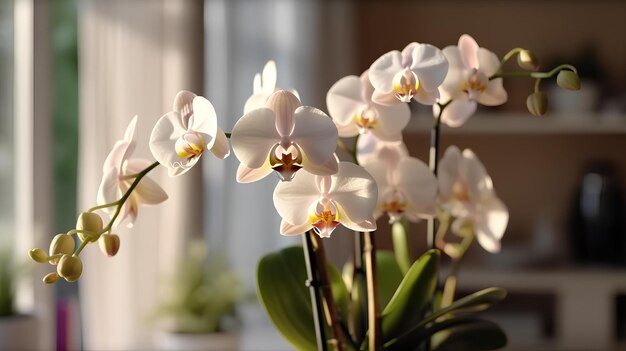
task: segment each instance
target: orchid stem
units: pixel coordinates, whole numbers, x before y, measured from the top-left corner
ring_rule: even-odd
[[[343,351],[342,329],[340,324],[341,322],[333,296],[327,269],[326,256],[322,238],[317,237],[313,231],[309,231],[308,234],[313,244],[316,257],[320,285],[325,303],[325,308],[328,324],[331,328],[334,335],[334,339],[329,341],[334,344],[336,351]]]
[[[435,122],[431,130],[431,141],[429,155],[429,167],[435,176],[437,176],[438,168],[438,157],[440,141],[440,133],[441,117],[444,110],[453,100],[450,100],[444,104],[439,104],[439,112],[436,117]],[[429,250],[435,248],[435,239],[436,223],[434,218],[428,220],[427,225],[427,242]]]
[[[104,204],[102,205],[95,206],[87,210],[87,212],[92,212],[97,210],[106,208],[116,206],[119,204],[119,200],[114,202]]]
[[[328,349],[325,335],[322,302],[321,304],[322,299],[318,288],[319,284],[316,257],[311,237],[312,232],[309,231],[303,235],[303,247],[307,276],[307,280],[306,285],[309,287],[311,300],[314,326],[318,351],[327,351]]]
[[[450,273],[445,282],[442,297],[441,304],[441,308],[445,308],[454,302],[455,291],[457,284],[457,279],[461,264],[461,262],[473,240],[474,235],[468,235],[463,238],[461,243],[461,247],[459,251],[459,255],[457,257],[453,257],[452,262],[452,268]]]
[[[545,72],[516,71],[508,72],[499,71],[490,77],[489,76],[489,80],[506,77],[527,77],[543,79],[550,78],[557,74],[562,70],[570,70],[577,73],[576,67],[568,64],[563,64],[556,67],[549,71]]]
[[[380,310],[377,285],[376,264],[376,256],[375,241],[373,232],[364,232],[364,253],[366,273],[368,306],[369,351],[378,351],[382,350],[383,343]]]

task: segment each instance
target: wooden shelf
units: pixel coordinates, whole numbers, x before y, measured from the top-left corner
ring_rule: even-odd
[[[452,128],[442,124],[441,132],[445,134],[477,134],[532,135],[565,134],[581,135],[590,134],[626,134],[626,115],[620,114],[567,114],[563,113],[546,115],[541,117],[536,117],[526,112],[505,112],[501,113],[495,112],[484,112],[473,115],[462,127]],[[422,112],[413,115],[409,124],[405,130],[409,133],[426,133],[430,131],[434,118],[426,112]]]

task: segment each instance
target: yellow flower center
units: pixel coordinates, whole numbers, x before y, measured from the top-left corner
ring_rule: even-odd
[[[464,83],[463,91],[469,95],[470,99],[475,99],[478,94],[483,93],[487,89],[489,81],[488,77],[483,73],[475,69],[473,69]]]
[[[338,211],[336,206],[332,200],[324,199],[316,204],[314,209],[309,214],[309,220],[312,225],[315,232],[321,237],[330,237],[335,228],[340,224]]]
[[[470,195],[467,186],[462,182],[459,181],[455,182],[452,189],[453,197],[458,201],[464,203],[470,202]]]
[[[393,79],[393,90],[395,91],[395,95],[400,101],[405,102],[409,102],[417,93],[419,86],[419,80],[416,74],[412,71],[407,68],[402,71],[396,74]]]
[[[378,124],[378,114],[376,110],[368,105],[363,108],[356,114],[354,118],[360,134],[364,134],[367,130],[375,128]]]
[[[403,194],[399,192],[394,190],[391,194],[388,195],[381,205],[383,212],[387,213],[390,218],[390,223],[395,222],[401,218],[407,208],[408,204]]]
[[[178,156],[184,159],[190,160],[194,158],[198,157],[203,153],[207,146],[205,141],[201,134],[196,132],[190,131],[185,133],[176,141],[175,146],[175,150]]]
[[[303,158],[302,153],[298,147],[294,144],[290,145],[287,149],[283,148],[280,144],[276,144],[272,149],[269,156],[270,164],[272,168],[279,176],[282,181],[291,181],[298,170],[302,168],[302,164]]]

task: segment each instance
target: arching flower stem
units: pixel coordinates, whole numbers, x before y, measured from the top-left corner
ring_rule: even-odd
[[[375,232],[364,232],[364,244],[363,248],[365,265],[367,288],[368,318],[368,323],[369,351],[377,351],[382,350],[383,344],[380,306],[377,285],[376,262],[376,257],[375,240],[374,238]]]
[[[562,64],[549,71],[545,72],[540,72],[518,71],[513,71],[509,72],[499,71],[490,77],[489,76],[489,80],[506,77],[526,77],[542,79],[550,78],[556,75],[563,70],[569,70],[578,73],[575,67],[569,64]]]
[[[306,284],[310,291],[313,319],[316,338],[317,350],[320,351],[327,351],[328,347],[324,327],[324,313],[322,305],[322,300],[319,287],[320,283],[318,265],[312,238],[315,234],[310,231],[302,235],[303,243],[303,247],[307,277]]]

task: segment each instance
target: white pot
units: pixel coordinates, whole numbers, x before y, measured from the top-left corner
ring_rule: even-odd
[[[0,317],[0,350],[33,350],[38,348],[38,327],[36,318],[32,316],[22,315],[16,315],[18,316]]]
[[[181,350],[198,351],[231,351],[238,350],[238,336],[233,333],[192,334],[159,332],[155,337],[155,345],[160,350],[164,350],[177,351]]]

